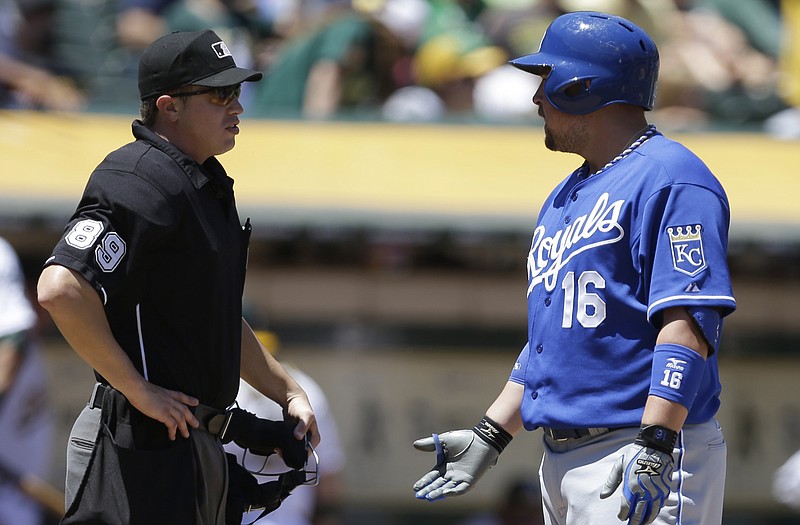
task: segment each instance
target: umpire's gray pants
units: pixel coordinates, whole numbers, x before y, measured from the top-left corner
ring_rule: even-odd
[[[196,452],[195,460],[205,482],[204,494],[197,494],[197,525],[225,525],[225,516],[228,482],[227,462],[219,438],[206,432],[192,429],[191,434]],[[65,488],[65,509],[69,508],[79,490],[81,483],[89,465],[94,447],[100,428],[101,408],[92,408],[88,403],[76,420],[71,431],[68,443]]]

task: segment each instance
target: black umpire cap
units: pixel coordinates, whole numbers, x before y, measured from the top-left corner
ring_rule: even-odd
[[[219,36],[212,30],[194,32],[175,32],[162,36],[147,47],[140,58],[138,78],[138,86],[141,100],[145,100],[185,85],[196,85],[206,87],[218,87],[234,85],[247,81],[258,81],[263,77],[261,72],[237,67],[229,49]]]

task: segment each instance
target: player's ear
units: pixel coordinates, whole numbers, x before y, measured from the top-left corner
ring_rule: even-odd
[[[177,108],[176,103],[179,97],[173,97],[169,95],[160,95],[156,101],[156,105],[159,111],[166,116],[169,120],[173,121],[177,119]]]

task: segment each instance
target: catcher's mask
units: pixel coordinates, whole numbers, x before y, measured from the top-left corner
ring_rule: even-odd
[[[243,513],[255,510],[263,511],[255,521],[278,508],[297,486],[304,485],[316,485],[319,480],[319,458],[307,434],[303,440],[294,439],[293,431],[296,423],[292,421],[273,421],[260,418],[239,408],[233,408],[229,412],[221,437],[223,443],[234,442],[244,450],[240,464],[232,453],[227,454],[229,472],[228,515],[226,520],[228,524],[240,524]],[[267,470],[267,459],[279,448],[283,461],[289,469],[277,472]],[[273,478],[261,484],[258,478]]]
[[[646,32],[631,22],[619,16],[596,12],[584,11],[564,14],[554,20],[545,33],[538,52],[511,60],[510,64],[524,71],[539,75],[546,75],[543,88],[547,100],[560,111],[578,115],[586,114],[614,103],[626,103],[636,105],[648,110],[653,108],[656,94],[659,65],[659,55],[656,45]]]
[[[249,473],[256,478],[275,478],[258,484],[258,490],[254,493],[254,497],[245,509],[247,512],[261,509],[262,512],[258,519],[279,507],[283,500],[287,498],[296,487],[303,485],[316,486],[319,481],[319,457],[307,437],[304,443],[307,451],[307,459],[302,467],[278,472],[267,470],[267,456],[257,456],[246,449],[241,463]],[[262,462],[260,466],[252,468],[253,460]]]

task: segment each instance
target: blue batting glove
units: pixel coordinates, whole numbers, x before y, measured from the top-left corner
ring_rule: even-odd
[[[670,493],[672,485],[673,455],[648,447],[632,444],[615,463],[599,496],[604,499],[611,496],[622,483],[623,490],[618,518],[623,521],[627,521],[628,525],[645,525],[653,522],[664,505]]]

